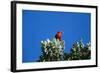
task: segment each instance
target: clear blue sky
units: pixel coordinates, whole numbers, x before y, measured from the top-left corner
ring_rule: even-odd
[[[39,57],[41,54],[41,50],[40,41],[42,40],[46,40],[47,38],[51,39],[54,38],[55,34],[59,31],[62,31],[63,32],[62,39],[65,40],[65,52],[70,52],[70,50],[72,46],[75,41],[79,41],[82,37],[84,43],[86,43],[90,42],[91,38],[90,37],[91,33],[90,35],[91,30],[90,26],[91,27],[90,23],[91,21],[90,22],[91,16],[91,14],[87,13],[83,13],[67,12],[61,12],[45,11],[41,11],[27,10],[23,10],[23,21],[22,25],[23,23],[22,32],[22,44],[23,42],[22,47],[23,51],[22,52],[22,57],[23,57],[22,59],[23,63],[29,62],[33,62],[39,59]]]

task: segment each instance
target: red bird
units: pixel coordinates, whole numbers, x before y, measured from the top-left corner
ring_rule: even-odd
[[[60,42],[62,39],[62,32],[57,32],[57,35],[56,33],[55,38],[59,40]]]

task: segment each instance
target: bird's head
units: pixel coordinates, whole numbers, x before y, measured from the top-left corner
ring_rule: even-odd
[[[58,31],[60,32],[57,32],[57,36],[60,37],[62,37],[62,32]]]
[[[55,35],[55,38],[61,41],[62,37],[62,32],[58,31],[60,32],[56,32],[58,33]]]

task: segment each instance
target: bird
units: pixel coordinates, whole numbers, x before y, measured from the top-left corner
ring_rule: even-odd
[[[62,40],[62,32],[60,31],[56,33],[55,38],[60,41]]]

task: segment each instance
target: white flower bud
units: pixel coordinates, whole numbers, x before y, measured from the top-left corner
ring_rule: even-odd
[[[43,41],[40,42],[43,43]]]
[[[50,43],[50,41],[51,40],[47,39],[47,43]]]
[[[44,41],[44,44],[47,45],[47,43],[48,42]]]

